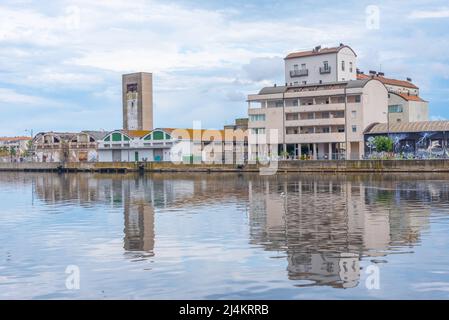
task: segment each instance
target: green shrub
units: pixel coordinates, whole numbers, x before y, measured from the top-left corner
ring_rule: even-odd
[[[375,147],[377,152],[392,152],[393,150],[393,140],[390,138],[386,136],[377,136],[376,138],[375,136],[373,143]]]

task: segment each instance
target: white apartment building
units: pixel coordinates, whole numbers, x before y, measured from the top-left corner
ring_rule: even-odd
[[[422,99],[419,95],[419,89],[416,85],[412,83],[410,77],[405,80],[400,80],[388,78],[382,73],[378,73],[371,70],[369,75],[364,74],[359,72],[357,75],[357,79],[368,79],[370,78],[379,80],[385,85],[389,93],[389,121],[391,124],[398,123],[404,123],[428,121],[428,102]]]
[[[364,131],[370,124],[388,122],[388,90],[380,80],[370,78],[357,80],[356,63],[356,53],[349,47],[342,44],[335,48],[322,48],[318,47],[311,51],[291,53],[285,59],[286,85],[262,88],[259,93],[248,96],[249,136],[248,159],[253,160],[269,159],[278,156],[296,159],[306,158],[311,159],[361,159],[364,155]]]
[[[387,123],[388,99],[388,93],[386,88],[379,80],[371,79],[317,84],[278,86],[263,88],[259,93],[248,96],[249,136],[248,159],[253,160],[269,159],[287,152],[289,158],[298,159],[361,159],[364,154],[364,130],[372,123]]]
[[[284,58],[285,64],[285,80],[286,84],[291,86],[296,85],[303,85],[321,83],[329,83],[343,81],[356,80],[357,76],[356,69],[356,63],[357,55],[350,47],[343,44],[337,47],[327,48],[321,48],[321,46],[316,46],[313,50],[290,53]]]

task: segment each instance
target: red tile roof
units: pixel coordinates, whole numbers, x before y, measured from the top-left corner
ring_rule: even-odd
[[[408,81],[386,78],[382,76],[374,76],[363,74],[358,74],[356,79],[361,80],[371,78],[376,79],[380,81],[385,84],[396,86],[400,86],[414,89],[418,89],[418,87],[412,83]]]
[[[26,137],[22,136],[20,137],[0,137],[0,141],[22,141],[31,140],[31,137]]]
[[[343,45],[342,46],[327,48],[322,48],[317,51],[315,50],[314,50],[295,52],[289,54],[283,59],[289,59],[303,57],[319,55],[339,52],[340,50],[346,47],[348,48],[355,53],[349,46]]]
[[[425,102],[427,102],[418,96],[410,95],[409,95],[398,93],[394,93],[396,94],[403,98],[404,99],[408,101]]]

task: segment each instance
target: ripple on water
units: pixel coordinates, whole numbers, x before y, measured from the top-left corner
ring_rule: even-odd
[[[193,299],[210,298],[224,299],[233,298],[277,299],[286,298],[370,298],[373,294],[364,286],[367,266],[374,265],[381,271],[382,290],[377,294],[383,298],[443,297],[448,292],[446,279],[449,271],[449,182],[443,175],[320,175],[294,174],[265,177],[250,175],[155,174],[143,177],[128,175],[92,175],[16,174],[0,173],[0,262],[0,298],[107,298],[189,298]],[[65,288],[67,265],[77,265],[81,272],[81,290],[74,293]]]

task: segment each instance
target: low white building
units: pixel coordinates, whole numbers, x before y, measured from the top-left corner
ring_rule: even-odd
[[[108,132],[102,131],[82,131],[80,132],[40,132],[32,139],[33,156],[33,160],[39,162],[93,162],[98,161],[97,146],[97,141],[101,140]]]
[[[236,158],[235,154],[237,142],[241,142],[241,157],[243,160],[244,154],[244,141],[246,137],[246,131],[230,130],[205,130],[162,128],[149,131],[141,131],[119,130],[113,131],[106,135],[104,139],[98,141],[98,154],[100,162],[161,162],[168,161],[176,163],[197,163],[201,162],[218,163],[222,163],[226,160],[225,155],[226,150],[229,150],[234,162]],[[230,140],[229,144],[224,142]]]
[[[26,156],[27,152],[29,148],[29,143],[31,139],[30,137],[0,137],[0,161],[4,162],[17,161]]]

